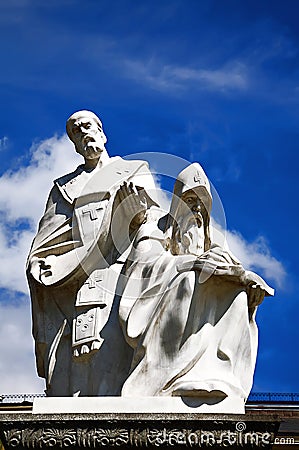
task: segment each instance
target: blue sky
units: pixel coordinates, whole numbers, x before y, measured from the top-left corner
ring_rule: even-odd
[[[257,315],[260,332],[260,346],[253,391],[259,392],[298,392],[298,308],[297,304],[298,240],[297,189],[299,121],[299,4],[293,0],[273,1],[146,0],[53,0],[49,2],[30,0],[2,1],[0,5],[0,38],[1,54],[0,93],[2,107],[0,125],[0,245],[2,264],[0,271],[0,310],[4,325],[0,333],[0,393],[42,391],[43,383],[36,379],[32,349],[29,303],[24,272],[25,258],[53,179],[73,169],[79,161],[65,135],[65,121],[70,114],[79,109],[92,109],[102,118],[108,139],[107,149],[112,156],[154,152],[149,158],[160,176],[161,187],[170,191],[174,180],[165,176],[167,163],[157,155],[161,152],[170,154],[168,171],[175,177],[177,168],[174,155],[190,162],[198,161],[204,168],[221,199],[225,212],[230,245],[247,266],[256,269],[276,290],[275,298],[265,300]]]

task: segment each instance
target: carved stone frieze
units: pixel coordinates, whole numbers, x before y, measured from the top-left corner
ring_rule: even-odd
[[[142,415],[133,419],[125,420],[71,420],[67,421],[63,420],[32,421],[6,422],[0,419],[0,433],[5,449],[33,449],[50,448],[54,449],[69,448],[116,448],[121,447],[126,449],[133,448],[162,448],[166,447],[187,448],[199,448],[203,447],[224,448],[271,448],[278,426],[278,422],[269,418],[265,421],[228,419],[227,417],[222,420],[195,420],[183,418],[183,420],[142,420]]]
[[[101,428],[79,429],[69,429],[47,428],[35,430],[31,429],[20,430],[14,429],[4,432],[6,445],[8,447],[17,448],[21,447],[34,448],[41,448],[48,447],[52,448],[79,447],[88,448],[129,446],[132,447],[161,447],[168,446],[207,447],[217,445],[221,447],[252,445],[259,447],[265,447],[274,442],[274,432],[234,432],[228,429],[216,430],[186,429],[169,429],[165,428],[159,429],[136,429],[132,428],[124,429],[105,429]]]

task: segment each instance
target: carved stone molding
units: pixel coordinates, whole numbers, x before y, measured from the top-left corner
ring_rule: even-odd
[[[150,417],[140,414],[134,417],[127,415],[111,415],[105,418],[100,415],[87,416],[82,415],[78,418],[71,414],[68,420],[66,413],[59,418],[56,414],[49,421],[49,414],[43,420],[28,414],[21,414],[17,415],[9,414],[0,417],[0,433],[5,449],[33,449],[50,448],[54,449],[69,448],[75,449],[82,448],[116,448],[121,447],[126,449],[143,447],[148,448],[166,447],[187,448],[207,447],[212,448],[270,448],[275,438],[279,423],[276,417],[261,418],[257,417],[253,418],[242,415],[238,416],[204,415],[195,419],[193,414],[189,415],[177,414],[170,418],[160,414],[158,419],[151,415]]]

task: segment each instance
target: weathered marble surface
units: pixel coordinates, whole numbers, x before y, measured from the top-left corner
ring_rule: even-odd
[[[154,181],[145,161],[125,161],[119,157],[110,158],[105,148],[106,139],[100,119],[89,111],[81,111],[68,118],[67,131],[77,150],[84,157],[84,165],[55,181],[28,258],[27,273],[32,298],[33,324],[38,374],[46,379],[47,396],[113,396],[136,397],[171,396],[194,397],[208,406],[214,400],[224,409],[235,399],[243,405],[251,389],[257,350],[256,308],[263,300],[265,295],[273,295],[273,290],[256,274],[245,270],[242,265],[229,251],[211,243],[210,220],[212,201],[209,181],[201,166],[197,163],[191,164],[178,175],[169,212],[165,217],[159,212]]]

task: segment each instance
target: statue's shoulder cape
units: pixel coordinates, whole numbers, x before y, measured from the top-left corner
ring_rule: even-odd
[[[137,175],[148,175],[149,171],[147,162],[139,160],[128,161],[118,157],[113,157],[108,164],[89,173],[84,170],[83,166],[79,166],[74,172],[63,176],[55,180],[54,184],[59,190],[65,200],[71,204],[79,198],[87,195],[91,195],[94,193],[102,193],[113,192],[125,181]]]

